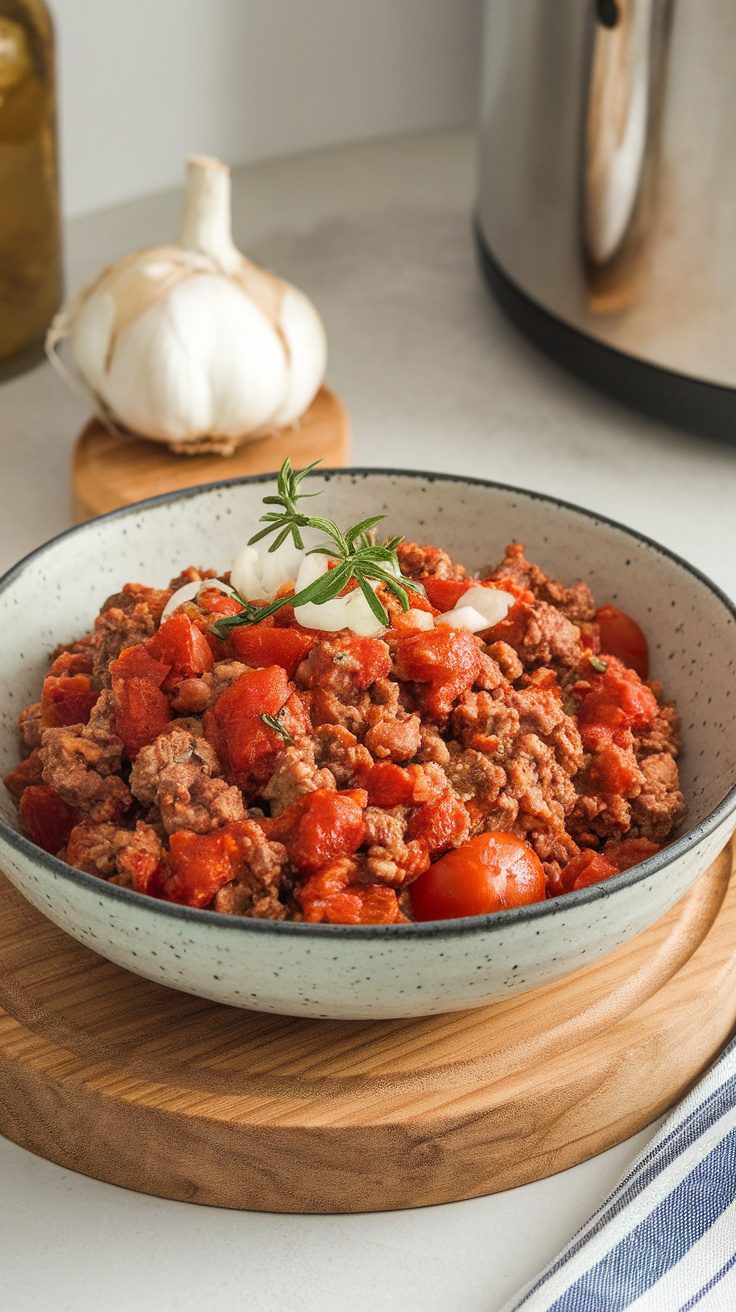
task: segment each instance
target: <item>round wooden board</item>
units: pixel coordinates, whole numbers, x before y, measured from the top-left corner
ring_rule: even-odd
[[[236,1208],[315,1213],[405,1208],[482,1195],[541,1178],[589,1158],[636,1132],[681,1097],[725,1042],[736,1020],[736,876],[730,847],[668,916],[613,954],[560,983],[481,1010],[411,1021],[344,1023],[298,1020],[221,1007],[140,979],[97,956],[45,920],[4,879],[0,950],[0,1132],[40,1155],[94,1177],[167,1198]]]
[[[348,462],[350,451],[350,420],[341,400],[328,387],[322,387],[298,424],[245,444],[230,456],[208,454],[191,456],[174,454],[163,444],[109,431],[98,419],[91,419],[77,439],[72,460],[72,495],[74,520],[78,522],[149,497],[223,479],[272,472],[279,468],[286,456],[290,456],[295,467],[300,468],[320,458],[329,467],[343,466]]]

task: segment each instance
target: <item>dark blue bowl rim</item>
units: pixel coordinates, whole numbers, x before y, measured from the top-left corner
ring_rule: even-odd
[[[251,919],[170,904],[110,883],[70,866],[39,848],[0,818],[0,837],[19,853],[58,876],[96,895],[158,916],[240,933],[263,933],[351,939],[451,937],[507,929],[515,923],[558,915],[618,894],[657,874],[664,868],[695,849],[736,812],[736,786],[734,782],[717,806],[697,825],[645,861],[604,882],[552,900],[480,916],[450,920],[369,926],[337,925]],[[678,554],[643,533],[609,517],[551,495],[484,478],[439,472],[380,467],[351,466],[320,469],[316,475],[327,480],[383,477],[483,487],[555,506],[579,515],[593,525],[608,525],[660,554],[695,578],[719,601],[736,623],[736,605],[716,583]],[[103,514],[59,533],[26,555],[0,577],[0,597],[31,563],[68,538],[84,535],[104,522],[120,520],[149,508],[196,497],[204,493],[242,485],[257,485],[273,481],[274,472],[220,480],[152,497]]]

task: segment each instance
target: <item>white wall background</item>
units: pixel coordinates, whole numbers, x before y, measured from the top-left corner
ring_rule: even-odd
[[[438,126],[458,126],[474,121],[477,107],[482,0],[50,0],[57,31],[64,205],[71,215],[181,182],[184,156],[193,152],[213,153],[235,164],[354,139]]]

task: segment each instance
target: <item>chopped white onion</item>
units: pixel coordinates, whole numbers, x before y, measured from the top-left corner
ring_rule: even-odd
[[[347,628],[362,636],[378,636],[386,630],[374,615],[361,591],[356,589],[346,595],[334,598],[320,604],[309,602],[295,608],[294,613],[296,621],[305,627],[334,632]],[[296,581],[296,591],[299,592],[327,572],[329,565],[329,559],[323,555],[304,556]]]
[[[214,579],[196,580],[186,584],[173,593],[163,610],[161,617],[161,624],[175,611],[186,602],[196,599],[200,591],[206,588],[213,588],[231,596],[235,596],[235,589],[227,583],[216,578]]]
[[[428,611],[420,610],[416,608],[410,608],[404,617],[405,621],[410,621],[414,628],[424,631],[429,631],[434,627],[435,621],[435,617]]]
[[[456,607],[452,610],[436,617],[435,624],[443,626],[468,629],[472,632],[479,632],[494,626],[504,619],[517,599],[513,595],[500,589],[484,587],[480,585],[473,585],[460,596]]]

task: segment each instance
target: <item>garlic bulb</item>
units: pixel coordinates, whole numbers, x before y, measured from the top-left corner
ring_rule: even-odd
[[[249,261],[235,247],[230,232],[230,179],[228,167],[209,157],[189,159],[184,218],[179,243],[133,253],[106,269],[55,316],[47,337],[47,353],[59,371],[63,371],[56,347],[68,336],[75,373],[109,425],[169,444],[176,452],[195,453],[205,450],[229,454],[240,444],[276,428],[294,424],[309,406],[324,377],[327,344],[321,320],[310,301],[297,289]]]

